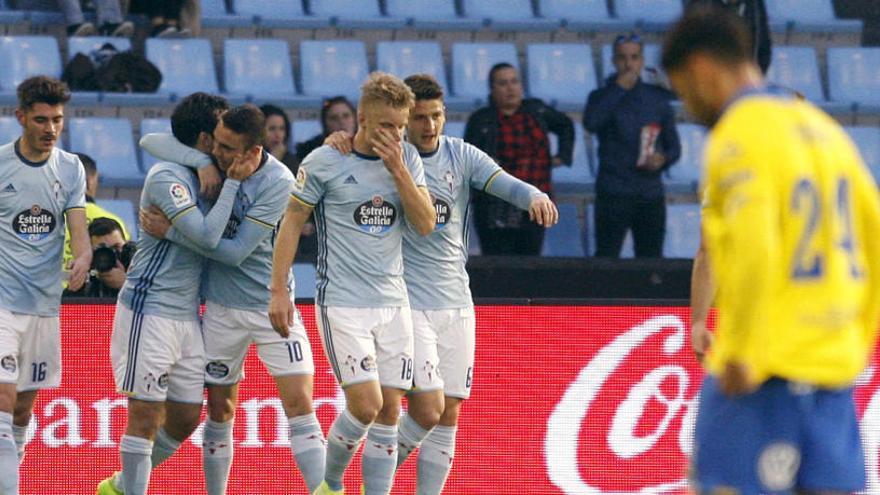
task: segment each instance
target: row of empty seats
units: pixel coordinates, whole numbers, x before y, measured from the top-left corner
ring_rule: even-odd
[[[664,29],[683,13],[684,0],[583,0],[371,0],[359,2],[357,10],[353,9],[349,0],[202,0],[203,22],[208,27],[235,27],[252,23],[268,27],[317,28],[331,26],[347,29],[400,29],[407,26],[429,30],[473,30],[485,27],[501,31],[548,31],[564,27],[570,31],[623,30],[637,28],[659,31]],[[767,2],[768,16],[774,31],[793,29],[804,31],[841,32],[862,31],[861,21],[836,19],[831,0],[773,0]]]
[[[364,42],[354,40],[304,41],[299,44],[299,92],[295,80],[291,54],[287,41],[271,39],[231,39],[224,42],[223,67],[224,93],[246,99],[273,100],[283,105],[317,108],[320,98],[342,94],[355,100],[370,69]],[[776,46],[767,80],[796,90],[833,112],[860,109],[870,112],[880,112],[880,48],[836,47],[828,49],[828,84],[827,99],[814,47],[802,46]],[[376,45],[376,68],[403,77],[415,73],[433,74],[448,91],[449,108],[468,111],[483,103],[488,91],[487,72],[497,62],[507,62],[520,66],[515,45],[508,43],[454,43],[451,54],[451,78],[447,77],[446,65],[438,42],[384,41]],[[611,45],[602,45],[599,64],[594,63],[590,45],[565,43],[551,44],[540,43],[527,45],[525,60],[525,80],[528,93],[566,110],[581,110],[589,93],[614,72]],[[197,91],[219,92],[220,88],[209,41],[202,39],[176,40],[148,39],[146,45],[146,57],[159,67],[163,74],[162,83],[156,95],[104,95],[105,101],[135,104],[145,101],[154,104]],[[22,80],[34,74],[60,75],[62,64],[56,40],[51,36],[0,37],[0,91],[11,95]],[[129,40],[90,37],[69,39],[68,54],[87,53],[111,41],[121,50],[130,48]],[[645,46],[645,81],[663,80],[659,69],[660,47],[654,43]]]

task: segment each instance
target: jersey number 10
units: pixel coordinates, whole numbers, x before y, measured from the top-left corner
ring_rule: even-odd
[[[801,179],[793,191],[791,207],[795,214],[805,217],[805,228],[801,235],[795,251],[792,279],[817,279],[823,276],[826,263],[822,253],[811,248],[818,228],[823,220],[822,204],[820,194],[814,183],[808,179]],[[831,214],[836,216],[841,228],[839,238],[835,240],[835,246],[843,251],[848,261],[850,273],[853,278],[861,278],[862,272],[857,261],[853,234],[852,205],[850,195],[850,184],[846,178],[840,178],[837,182],[834,210]]]

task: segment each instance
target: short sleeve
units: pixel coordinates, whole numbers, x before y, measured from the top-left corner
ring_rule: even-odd
[[[468,168],[470,187],[482,190],[486,190],[488,185],[502,170],[494,160],[486,153],[472,145],[466,143],[462,143],[461,152],[463,156],[463,162]]]
[[[180,215],[196,207],[195,191],[191,189],[191,182],[168,170],[162,170],[151,176],[147,185],[148,195],[151,204],[161,209],[172,223]]]
[[[328,150],[323,149],[312,151],[301,164],[297,172],[296,179],[291,190],[291,195],[301,202],[313,208],[324,196],[326,187],[322,172],[327,167],[326,163]]]
[[[293,181],[286,178],[279,178],[276,180],[269,181],[268,185],[264,188],[254,201],[254,206],[246,212],[245,217],[259,224],[269,228],[274,228],[284,213],[288,203],[288,196],[292,189],[293,185]]]
[[[74,208],[84,208],[86,203],[85,195],[86,183],[85,171],[83,166],[77,157],[73,163],[73,168],[75,168],[73,175],[72,187],[71,192],[64,207],[65,211]]]

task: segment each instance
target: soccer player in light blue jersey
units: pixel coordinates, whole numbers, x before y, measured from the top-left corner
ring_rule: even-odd
[[[238,384],[243,377],[243,362],[250,344],[255,343],[261,360],[275,380],[290,429],[290,446],[311,493],[323,480],[325,456],[324,436],[312,406],[314,366],[310,344],[299,313],[284,337],[274,331],[268,317],[269,285],[271,273],[274,230],[286,209],[295,179],[288,168],[261,148],[265,130],[265,117],[256,106],[244,105],[223,113],[214,134],[213,158],[225,169],[238,157],[256,149],[261,151],[261,167],[240,186],[228,224],[217,247],[211,250],[202,237],[190,238],[173,228],[163,212],[151,209],[141,215],[143,228],[150,234],[188,247],[209,259],[203,289],[207,301],[203,327],[206,356],[205,378],[208,388],[209,417],[206,423],[203,445],[203,462],[208,495],[225,495],[233,453],[232,427],[235,414]],[[212,161],[210,156],[193,152],[166,133],[144,136],[140,144],[153,155],[190,166],[201,166]],[[293,280],[290,276],[291,295]]]
[[[204,377],[204,349],[198,316],[199,304],[199,288],[204,260],[198,253],[163,239],[156,238],[141,229],[137,253],[133,259],[117,304],[111,346],[111,355],[117,389],[129,397],[126,430],[120,442],[122,474],[101,482],[98,494],[115,494],[121,491],[129,495],[141,495],[146,493],[152,467],[170,457],[197,426],[203,399]],[[225,172],[227,177],[216,203],[210,210],[197,196],[199,188],[196,173],[180,165],[167,162],[156,164],[147,175],[141,198],[141,209],[156,206],[169,217],[177,230],[187,236],[204,238],[212,247],[218,244],[229,219],[241,181],[253,174],[259,164],[259,155],[254,153],[235,161]],[[171,120],[174,134],[182,143],[203,151],[209,151],[213,144],[212,132],[216,124],[218,113],[227,107],[224,99],[197,92],[186,98],[176,107]]]
[[[86,226],[85,207],[85,173],[78,158],[55,147],[63,129],[65,105],[70,98],[68,87],[58,80],[40,76],[24,80],[17,88],[18,104],[15,114],[23,132],[19,139],[0,147],[0,246],[3,254],[0,258],[0,494],[18,495],[20,456],[24,453],[25,435],[38,391],[59,386],[61,375],[61,352],[59,310],[62,285],[58,267],[61,263],[65,224],[70,232],[74,258],[69,269],[69,287],[77,291],[87,279],[92,253]]]
[[[436,225],[433,234],[421,236],[409,228],[404,229],[403,245],[404,273],[412,310],[414,334],[414,385],[408,396],[409,411],[399,422],[398,466],[420,445],[417,470],[417,495],[441,494],[451,468],[455,450],[456,429],[462,401],[469,397],[472,383],[475,347],[475,317],[465,264],[467,259],[467,216],[471,188],[477,188],[528,211],[532,220],[545,227],[553,226],[559,218],[556,207],[545,193],[505,172],[484,152],[460,139],[442,135],[445,122],[445,110],[442,88],[431,75],[420,74],[408,77],[405,82],[414,93],[416,101],[408,120],[407,139],[418,149],[424,164],[426,179],[436,213]],[[350,148],[350,139],[343,132],[328,137],[328,143],[346,153]]]
[[[325,353],[345,394],[347,407],[337,418],[329,432],[324,482],[313,494],[341,494],[343,474],[362,440],[367,437],[362,463],[364,491],[367,495],[386,495],[390,490],[396,465],[397,429],[401,399],[412,383],[412,320],[403,274],[402,235],[408,227],[425,236],[433,230],[435,214],[426,189],[422,163],[415,148],[402,142],[409,112],[415,101],[412,92],[402,81],[388,74],[373,73],[363,86],[358,111],[359,128],[353,140],[354,154],[344,155],[325,145],[315,150],[302,162],[288,209],[276,239],[271,287],[270,318],[276,331],[286,331],[294,317],[288,286],[288,273],[295,254],[302,226],[314,208],[319,238],[316,313]]]

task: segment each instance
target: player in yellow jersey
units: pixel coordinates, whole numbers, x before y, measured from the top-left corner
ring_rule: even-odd
[[[753,61],[746,28],[735,16],[708,7],[691,9],[667,36],[662,63],[690,114],[711,128],[705,153],[703,233],[707,256],[717,284],[718,323],[714,341],[705,359],[709,373],[701,392],[693,458],[694,480],[699,493],[848,493],[863,489],[866,477],[851,389],[874,347],[880,314],[880,202],[874,182],[842,128],[814,105],[764,87],[760,70]]]

